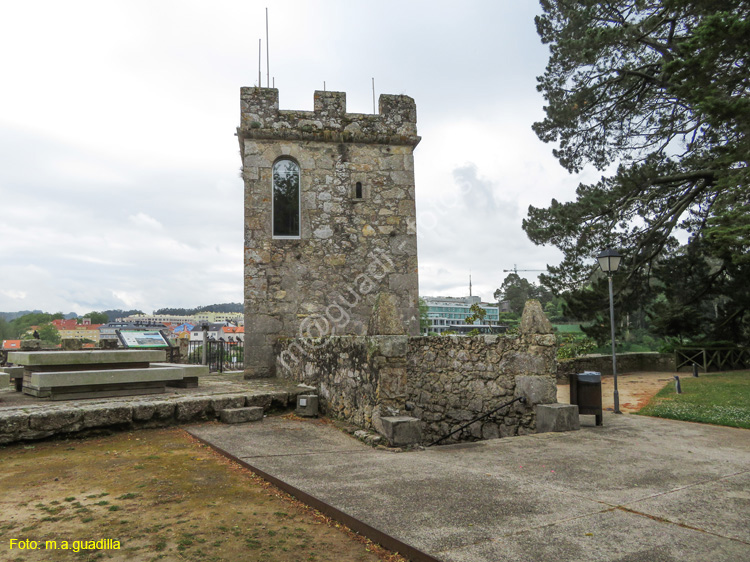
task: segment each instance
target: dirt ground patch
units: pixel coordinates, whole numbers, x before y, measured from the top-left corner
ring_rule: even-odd
[[[618,385],[620,408],[622,412],[629,413],[636,412],[646,405],[653,396],[667,384],[674,381],[674,372],[636,372],[630,373],[618,374]],[[614,391],[614,377],[606,374],[602,379],[602,403],[605,410],[613,411]],[[558,384],[558,403],[570,403],[570,389],[568,384]],[[680,376],[686,376],[683,372]]]
[[[179,429],[137,431],[103,438],[11,445],[0,449],[0,559],[16,562],[57,560],[220,561],[374,561],[405,562],[402,558],[383,549],[307,507],[260,479],[249,471],[225,459]],[[37,540],[38,549],[21,549],[15,540]],[[107,541],[90,544],[81,541]]]

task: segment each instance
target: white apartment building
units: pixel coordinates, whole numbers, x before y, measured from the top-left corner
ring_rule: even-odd
[[[128,316],[117,320],[122,322],[141,323],[166,323],[178,325],[188,323],[200,326],[203,322],[212,323],[227,322],[235,324],[239,326],[244,324],[244,313],[238,312],[201,312],[191,316],[185,315],[172,315],[166,314],[154,315],[140,314]]]
[[[192,323],[194,316],[172,315],[165,314],[163,315],[158,315],[136,314],[137,315],[132,315],[116,320],[120,322],[141,323],[145,324],[152,323],[167,323],[179,325],[186,323]]]
[[[448,330],[459,332],[466,331],[463,327],[468,325],[464,319],[472,314],[470,308],[474,304],[478,304],[487,313],[481,326],[477,320],[470,326],[484,332],[485,328],[489,331],[496,330],[499,322],[498,307],[496,303],[482,303],[479,296],[457,297],[421,297],[428,307],[428,317],[430,324],[426,332],[441,333]]]
[[[235,324],[239,326],[244,324],[244,313],[240,312],[199,312],[193,317],[198,324],[205,322],[212,323],[227,322]]]

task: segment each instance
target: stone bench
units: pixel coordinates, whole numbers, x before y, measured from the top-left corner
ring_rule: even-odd
[[[167,382],[182,380],[184,372],[179,368],[151,368],[131,369],[40,372],[31,373],[24,377],[23,393],[42,398],[48,398],[52,400],[105,397],[160,393],[166,392]]]
[[[183,364],[161,363],[152,363],[151,367],[178,367],[182,369],[183,373],[183,378],[180,380],[171,380],[167,382],[167,387],[184,388],[198,388],[199,377],[209,375],[209,367],[206,365],[191,365]]]

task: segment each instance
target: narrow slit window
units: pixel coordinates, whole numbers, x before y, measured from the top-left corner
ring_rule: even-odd
[[[281,159],[274,164],[272,173],[273,177],[273,237],[300,237],[300,169],[298,164],[290,159]]]
[[[355,189],[355,198],[358,199],[362,199],[363,197],[362,184],[361,182],[356,182]]]

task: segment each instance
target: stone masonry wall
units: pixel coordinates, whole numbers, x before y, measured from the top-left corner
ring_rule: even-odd
[[[381,416],[396,415],[405,411],[408,336],[345,336],[324,338],[316,341],[314,347],[296,339],[282,339],[277,343],[278,359],[277,371],[279,375],[316,388],[322,413],[331,417],[344,420],[367,429],[380,429],[379,420]]]
[[[455,430],[480,415],[496,408],[522,394],[532,386],[539,403],[556,403],[555,366],[556,343],[553,334],[523,334],[515,337],[494,335],[469,337],[453,336],[437,336],[411,339],[407,374],[409,400],[414,406],[410,414],[422,420],[422,431],[429,442]],[[535,431],[534,403],[516,403],[487,419],[473,424],[453,440],[486,439],[531,433]]]
[[[315,387],[320,397],[321,410],[327,415],[381,432],[380,417],[406,415],[420,418],[425,442],[430,442],[458,428],[475,417],[488,412],[520,395],[532,398],[528,404],[517,403],[485,421],[475,423],[451,441],[483,439],[530,433],[535,430],[534,404],[556,403],[556,343],[551,328],[537,301],[530,301],[525,311],[520,334],[516,336],[443,336],[421,337],[393,336],[336,337],[310,341],[295,339],[280,340],[277,345],[278,375]]]
[[[419,328],[413,151],[420,139],[416,133],[416,105],[408,96],[381,95],[379,115],[346,113],[345,93],[315,91],[314,112],[279,110],[278,89],[241,88],[241,124],[238,129],[245,185],[245,373],[247,377],[273,376],[275,367],[274,344],[279,337],[313,337],[337,335],[364,335],[377,294],[388,292],[395,297],[405,333],[417,335]],[[300,166],[301,231],[299,239],[280,239],[272,237],[272,165],[283,156],[294,159]],[[355,198],[357,182],[362,185],[362,199]]]

